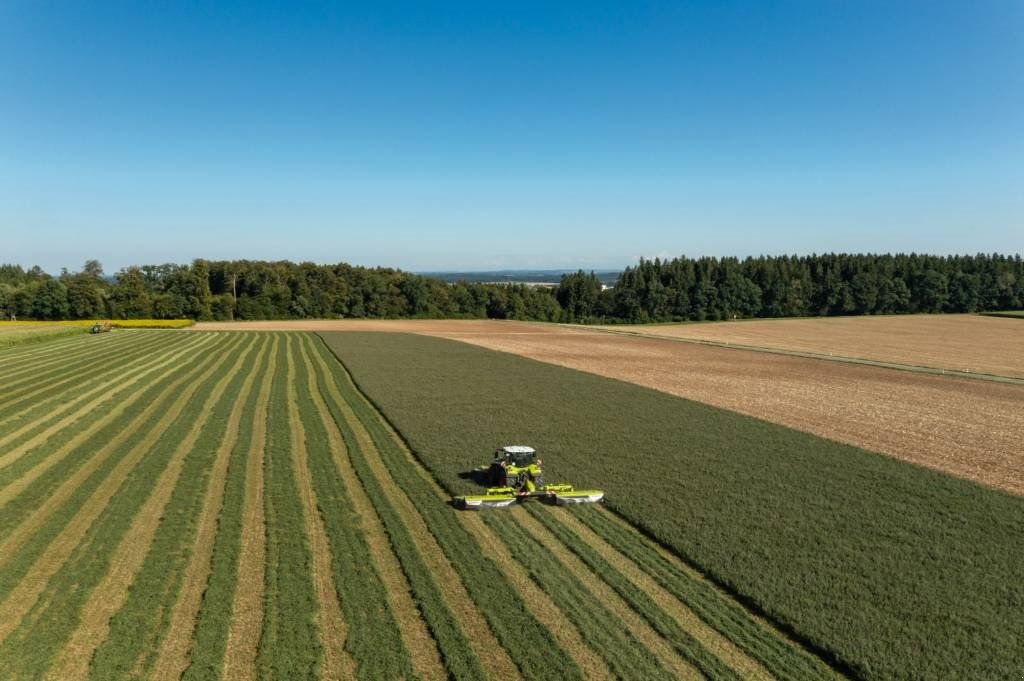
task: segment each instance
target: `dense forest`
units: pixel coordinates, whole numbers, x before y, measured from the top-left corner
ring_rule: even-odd
[[[0,265],[0,315],[24,319],[185,318],[205,320],[363,317],[486,318],[580,322],[645,322],[770,317],[1017,310],[1024,308],[1024,265],[1020,256],[986,255],[965,256],[824,254],[737,259],[708,257],[644,260],[622,272],[613,287],[605,287],[593,273],[566,274],[556,287],[457,282],[453,284],[395,269],[289,262],[196,260],[190,265],[166,264],[124,268],[109,278],[98,261],[88,260],[80,271],[52,276],[36,267],[26,270],[16,265]]]

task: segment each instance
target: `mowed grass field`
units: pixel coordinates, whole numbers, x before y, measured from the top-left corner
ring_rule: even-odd
[[[524,441],[544,451],[548,476],[608,490],[606,505],[851,674],[864,679],[1016,678],[1024,664],[1024,499],[948,475],[756,419],[623,382],[447,340],[414,335],[344,332],[321,333],[352,373],[357,384],[399,430],[442,485],[456,493],[474,488],[462,475],[479,462],[479,452],[499,442]],[[609,542],[616,536],[610,513],[585,509],[572,517]],[[515,516],[491,513],[481,518],[506,537]],[[524,513],[543,525],[559,517],[534,508]],[[644,558],[630,555],[637,565],[647,564]]]
[[[560,509],[540,505],[484,514],[457,513],[432,473],[423,468],[318,337],[307,333],[122,331],[0,351],[0,679],[484,679],[831,678],[837,673],[673,555],[604,508]],[[440,433],[462,426],[435,392],[412,407],[414,421],[429,413]],[[485,463],[494,446],[535,434],[525,428],[476,445],[472,464]],[[360,354],[372,338],[352,338]],[[393,381],[393,370],[384,367],[381,380]]]

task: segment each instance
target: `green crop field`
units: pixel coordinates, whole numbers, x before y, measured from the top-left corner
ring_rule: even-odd
[[[451,383],[424,384],[408,415],[409,433],[397,433],[356,387],[344,366],[316,335],[304,333],[118,330],[0,351],[0,679],[467,679],[835,678],[839,673],[685,563],[604,508],[525,507],[478,514],[455,511],[438,479],[456,488],[458,468],[485,462],[496,445],[534,437],[540,431],[513,421],[530,415],[489,413],[495,429],[484,442],[478,430],[452,436],[475,449],[453,449],[450,462],[431,446],[419,453],[438,465],[428,472],[406,447],[403,438],[426,444],[425,423],[442,433],[457,428],[485,384],[470,371],[458,374],[460,395],[447,395]],[[543,417],[547,428],[563,428],[557,472],[579,473],[580,482],[600,482],[609,470],[597,454],[585,474],[566,421],[583,404],[567,404]],[[361,381],[373,374],[382,386],[398,380],[368,336],[331,340],[339,354],[351,360]],[[398,337],[381,344],[403,362],[433,348]],[[618,434],[622,442],[645,442],[632,428]],[[534,390],[530,398],[550,406],[554,397]],[[620,385],[607,381],[610,400]],[[630,484],[643,485],[639,469]]]
[[[619,560],[629,561],[713,629],[727,633],[731,644],[777,675],[796,668],[795,663],[766,649],[750,619],[734,625],[735,602],[722,601],[706,583],[692,580],[693,567],[820,654],[842,672],[869,679],[1017,678],[1024,664],[1024,499],[845,445],[625,383],[451,341],[409,334],[321,333],[358,385],[394,426],[441,486],[452,493],[475,489],[465,476],[495,444],[516,442],[533,445],[545,454],[547,476],[607,490],[607,510],[584,508],[566,518],[545,508],[522,509],[522,514],[482,513],[483,523],[508,542],[514,561],[528,568],[561,610],[578,609],[582,620],[628,622],[605,599],[585,604],[576,590],[596,578],[689,663],[714,679],[729,675],[717,666],[725,656],[707,657],[708,644],[697,645],[661,611],[650,611],[654,592],[629,579]],[[591,645],[628,648],[629,626],[592,632],[581,624],[580,632]],[[526,539],[541,532],[569,553],[537,551]],[[614,514],[687,561],[678,565]],[[640,669],[643,661],[625,657],[611,670]],[[664,671],[646,666],[649,677]]]

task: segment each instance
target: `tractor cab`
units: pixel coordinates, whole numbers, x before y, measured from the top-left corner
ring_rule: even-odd
[[[524,482],[531,467],[539,473],[539,467],[540,461],[536,459],[536,452],[533,447],[513,445],[503,447],[495,451],[493,460],[488,471],[488,483],[490,487],[518,487]]]
[[[535,460],[536,452],[534,448],[526,446],[505,446],[495,451],[494,458],[494,463],[500,464],[513,465],[519,467],[525,467],[530,465]]]

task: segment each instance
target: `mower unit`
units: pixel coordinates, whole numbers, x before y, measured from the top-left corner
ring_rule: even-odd
[[[484,495],[456,496],[453,500],[456,506],[463,509],[471,509],[504,507],[532,498],[559,505],[599,502],[603,497],[605,492],[597,490],[575,490],[572,485],[563,483],[545,484],[541,468],[542,461],[537,457],[534,448],[522,446],[506,446],[496,451],[491,466],[477,468],[476,472],[486,476],[488,487]]]

